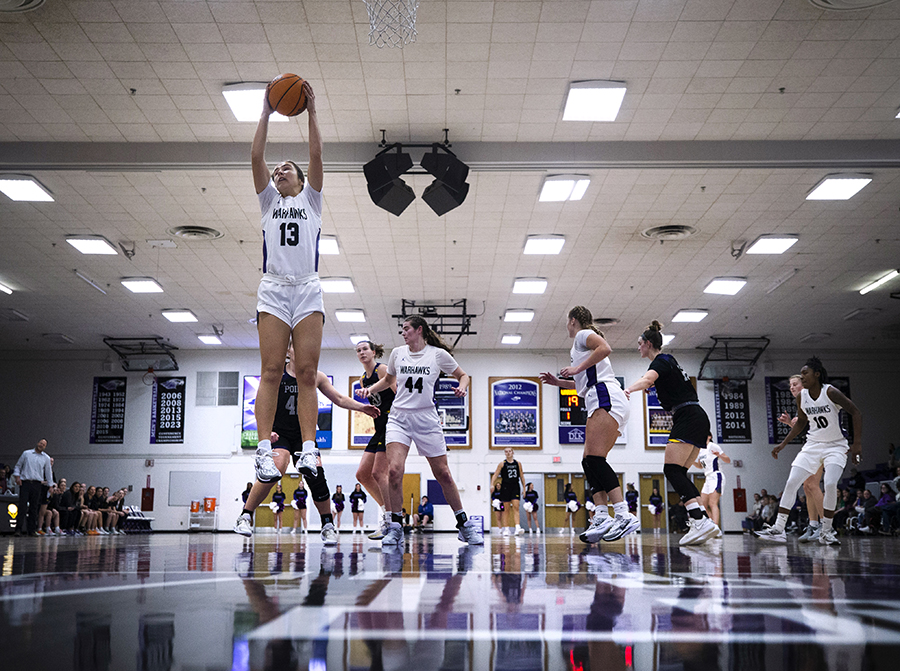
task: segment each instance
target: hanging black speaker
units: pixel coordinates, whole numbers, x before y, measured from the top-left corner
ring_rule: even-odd
[[[409,155],[398,150],[396,153],[381,153],[364,165],[364,174],[366,178],[369,195],[375,205],[397,216],[401,214],[415,198],[412,188],[405,184],[399,177],[412,167],[412,160]]]

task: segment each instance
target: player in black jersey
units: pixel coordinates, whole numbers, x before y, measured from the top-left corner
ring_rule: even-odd
[[[293,346],[291,345],[280,386],[272,437],[273,459],[280,475],[267,483],[258,480],[254,483],[243,510],[232,529],[237,533],[246,536],[252,536],[252,513],[266,497],[273,486],[287,470],[289,461],[293,455],[295,467],[302,456],[303,435],[300,430],[297,414],[296,380],[293,376]],[[328,546],[336,544],[337,536],[329,503],[330,497],[320,456],[315,477],[303,474],[322,520],[322,538]],[[338,392],[323,372],[317,371],[316,388],[337,406],[353,411],[363,412],[375,418],[381,413],[376,407],[360,403]]]
[[[502,528],[502,535],[507,536],[511,534],[511,529],[515,526],[514,535],[523,535],[524,531],[519,524],[519,508],[521,493],[520,481],[523,487],[525,483],[523,471],[520,462],[514,459],[514,452],[512,448],[508,447],[504,449],[505,459],[499,464],[492,477],[492,490],[499,481],[501,486],[499,499],[503,504],[504,509],[499,516]]]
[[[662,407],[673,414],[673,423],[665,450],[664,474],[684,503],[690,516],[688,533],[679,541],[681,545],[701,544],[716,537],[720,532],[719,527],[710,520],[700,502],[700,494],[687,474],[687,469],[694,463],[710,432],[709,418],[699,403],[698,396],[689,378],[672,355],[662,352],[662,325],[655,319],[640,336],[638,341],[641,357],[651,359],[649,370],[638,380],[625,390],[626,395],[655,386],[657,396]]]
[[[369,396],[368,402],[380,410],[382,414],[374,420],[376,430],[370,439],[360,462],[356,475],[357,480],[373,497],[378,505],[384,509],[384,492],[389,491],[389,471],[386,453],[385,432],[389,414],[396,392],[396,383],[381,392]],[[386,364],[375,362],[384,355],[384,347],[367,340],[357,343],[356,348],[357,357],[364,368],[364,372],[359,381],[362,388],[369,388],[386,375]],[[390,523],[389,513],[384,512],[384,518],[378,529],[368,536],[373,540],[379,540],[383,538],[387,527]]]

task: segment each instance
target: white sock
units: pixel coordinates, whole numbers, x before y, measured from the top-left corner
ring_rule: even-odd
[[[627,502],[623,501],[621,502],[613,504],[614,512],[617,517],[624,517],[628,512],[628,506]]]
[[[272,451],[271,440],[267,439],[258,441],[258,450],[262,450],[266,452]]]
[[[824,517],[822,521],[822,532],[828,532],[832,531],[833,527],[833,518],[829,517]]]
[[[818,520],[810,520],[809,526],[814,529],[818,528],[820,523]]]
[[[308,452],[316,450],[316,445],[315,441],[311,440],[304,440],[302,446],[302,452]]]
[[[779,532],[783,532],[786,526],[788,514],[784,513],[778,513],[777,519],[774,528]]]

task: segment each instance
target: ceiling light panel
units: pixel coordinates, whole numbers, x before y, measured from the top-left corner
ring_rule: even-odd
[[[345,309],[341,310],[335,310],[335,316],[337,320],[341,322],[362,323],[366,321],[365,315],[362,310],[350,309]]]
[[[120,283],[133,293],[163,293],[163,288],[152,278],[148,278],[135,277],[131,278],[123,278]]]
[[[514,282],[513,293],[516,294],[543,294],[546,290],[548,282],[543,278],[516,278]]]
[[[675,335],[672,335],[662,334],[663,347],[668,345],[675,339]]]
[[[795,244],[799,238],[795,235],[783,235],[767,234],[760,236],[749,245],[745,253],[748,254],[782,254]]]
[[[263,106],[263,97],[268,83],[242,83],[225,85],[222,92],[236,120],[240,122],[257,122],[262,114]],[[276,112],[269,116],[270,121],[281,122],[288,121],[288,118]]]
[[[323,293],[355,293],[355,291],[352,280],[346,277],[328,277],[319,279]]]
[[[526,240],[524,254],[535,254],[552,255],[559,254],[565,242],[565,237],[561,235],[529,235]]]
[[[33,178],[0,178],[0,191],[13,201],[32,202],[54,202],[53,197],[39,184]]]
[[[198,335],[198,339],[205,344],[210,345],[218,345],[222,344],[221,339],[216,335]]]
[[[0,292],[2,292],[11,295],[14,291],[9,287],[4,284],[0,283]]]
[[[192,311],[184,309],[168,309],[162,311],[162,315],[171,322],[176,323],[180,323],[197,322],[198,320],[196,316]]]
[[[370,339],[369,334],[351,334],[349,338],[351,342],[354,346],[364,341],[369,341]]]
[[[704,289],[704,293],[724,295],[735,295],[747,284],[746,279],[734,277],[720,277],[712,280]]]
[[[681,310],[672,318],[672,322],[699,322],[706,318],[708,311],[691,309],[687,309]]]
[[[588,81],[571,83],[568,94],[563,115],[563,121],[614,121],[617,116],[626,92],[625,83],[600,80]]]
[[[504,316],[504,322],[531,322],[534,317],[534,311],[529,309],[513,309],[511,310],[507,310]]]
[[[337,238],[334,236],[324,235],[319,238],[318,248],[320,255],[337,255],[340,253]]]
[[[900,271],[896,270],[891,270],[888,274],[862,288],[859,292],[862,296],[890,281],[899,275]]]
[[[512,345],[516,345],[520,344],[522,337],[520,334],[504,334],[501,339],[501,344]]]
[[[864,175],[832,175],[819,182],[807,196],[806,200],[849,200],[873,180],[872,178]]]
[[[539,202],[560,202],[570,200],[581,200],[585,193],[590,183],[590,178],[585,175],[553,175],[545,178],[539,197]]]
[[[107,239],[102,236],[96,235],[86,235],[82,236],[66,236],[66,242],[83,254],[90,255],[118,255],[118,250]]]

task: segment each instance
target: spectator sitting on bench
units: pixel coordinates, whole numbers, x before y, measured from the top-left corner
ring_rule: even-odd
[[[429,501],[427,496],[423,496],[417,512],[413,517],[415,527],[420,530],[429,524],[433,523],[434,511],[433,506]]]

